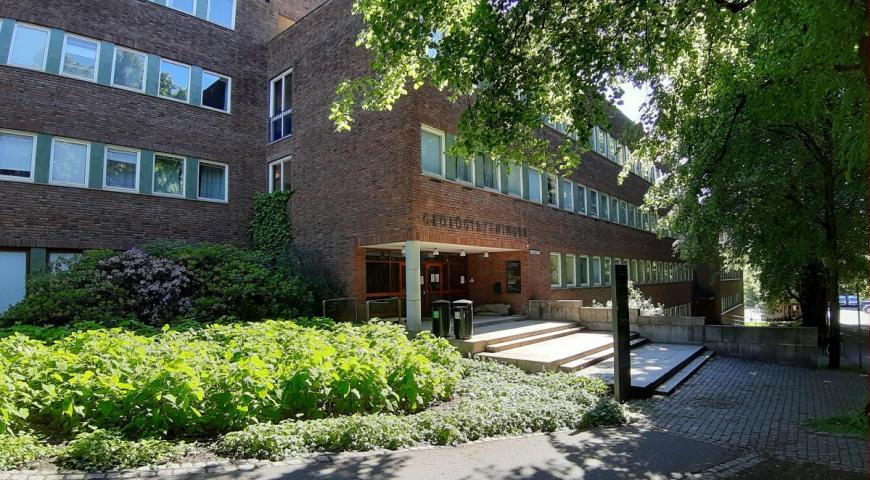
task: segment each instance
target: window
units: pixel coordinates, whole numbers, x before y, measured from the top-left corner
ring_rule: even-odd
[[[154,161],[153,193],[157,194],[175,196],[183,196],[185,183],[185,159],[180,157],[171,156],[162,154],[156,154]]]
[[[654,281],[652,269],[652,261],[646,260],[645,262],[644,260],[645,282],[648,283],[654,283]]]
[[[189,98],[190,80],[190,67],[182,64],[163,59],[160,63],[159,85],[158,92],[161,97],[187,102]]]
[[[209,0],[207,19],[210,21],[228,28],[234,28],[235,16],[235,0]]]
[[[610,285],[611,281],[610,279],[611,265],[611,259],[606,257],[602,258],[602,285]]]
[[[618,141],[612,138],[611,137],[609,144],[610,149],[610,153],[609,158],[614,162],[619,163],[621,158],[620,154],[621,148]]]
[[[589,262],[588,257],[584,256],[580,256],[578,259],[579,269],[578,285],[589,286]]]
[[[507,165],[508,170],[507,179],[507,190],[508,194],[519,197],[522,197],[522,166],[515,164]]]
[[[270,99],[270,141],[274,142],[287,137],[292,134],[292,70],[291,70],[272,80],[271,84]]]
[[[135,191],[138,190],[138,176],[139,152],[135,150],[123,149],[116,147],[106,147],[106,157],[104,183],[105,188]]]
[[[48,262],[50,270],[55,271],[65,271],[69,270],[70,266],[78,261],[81,257],[81,253],[61,252],[52,252],[48,254]]]
[[[592,217],[598,218],[598,192],[590,189],[588,191],[587,214]]]
[[[628,207],[628,225],[631,229],[636,227],[636,221],[637,207],[633,205],[629,204]]]
[[[551,287],[561,287],[561,257],[559,253],[550,253],[550,273]]]
[[[554,206],[558,206],[558,179],[555,175],[547,174],[547,204]]]
[[[529,200],[540,203],[542,200],[541,183],[542,181],[541,174],[539,171],[529,168],[528,171],[529,199]]]
[[[586,214],[586,190],[584,186],[575,183],[575,193],[574,200],[576,211],[582,214]]]
[[[438,175],[443,175],[444,169],[444,136],[442,132],[426,127],[421,128],[421,154],[422,170],[425,172]]]
[[[231,82],[229,78],[210,72],[204,71],[202,79],[202,106],[226,112],[230,112],[231,86]]]
[[[601,285],[601,261],[600,257],[590,257],[590,280],[591,285],[596,286]]]
[[[113,85],[124,88],[140,91],[145,91],[145,76],[147,61],[147,55],[143,53],[118,47],[115,52],[112,80]]]
[[[571,254],[567,254],[565,257],[565,281],[567,287],[577,287],[576,278],[576,259],[575,255]]]
[[[638,261],[635,259],[631,259],[629,263],[630,273],[630,278],[633,283],[637,283],[640,282],[640,276],[638,270]]]
[[[573,183],[567,180],[563,179],[561,181],[561,186],[562,208],[569,211],[574,211],[574,198]]]
[[[210,162],[199,161],[198,198],[207,200],[226,201],[227,197],[227,166]]]
[[[602,155],[606,156],[607,152],[607,139],[608,135],[599,127],[595,127],[596,137],[596,151]]]
[[[23,251],[0,251],[0,281],[0,313],[2,313],[10,306],[19,302],[24,298],[26,291],[27,261],[27,253]]]
[[[609,212],[609,204],[610,206],[609,197],[605,194],[600,192],[600,207],[599,214],[601,219],[609,221],[610,217]]]
[[[31,180],[33,177],[33,172],[35,160],[35,135],[22,134],[0,131],[0,178],[20,180]]]
[[[648,213],[643,212],[645,213],[642,213],[642,229],[645,231],[650,231],[649,217]]]
[[[482,184],[484,188],[498,190],[500,186],[499,171],[498,166],[494,160],[486,155],[477,159],[482,162],[483,181]]]
[[[76,141],[55,138],[52,143],[52,148],[50,160],[50,183],[80,186],[85,186],[87,182],[88,168],[90,147],[88,143]]]
[[[284,191],[291,191],[290,182],[290,163],[288,158],[270,163],[269,168],[270,173],[269,186],[269,192]]]
[[[470,184],[474,184],[474,172],[473,163],[469,162],[462,158],[456,158],[454,176],[457,181]]]
[[[186,13],[193,15],[195,12],[195,4],[196,0],[167,0],[167,6],[180,11]]]
[[[610,197],[610,221],[614,223],[619,223],[618,215],[619,211],[619,200],[614,197]]]
[[[39,70],[44,70],[47,57],[49,30],[29,25],[19,23],[15,25],[7,64],[16,66]]]
[[[97,77],[97,61],[99,54],[99,42],[81,37],[66,34],[63,48],[61,74],[90,81],[96,81]]]
[[[507,285],[506,289],[507,293],[521,293],[521,265],[520,261],[507,261],[506,267],[507,267]]]
[[[619,200],[619,222],[621,225],[628,226],[628,209],[626,201]]]

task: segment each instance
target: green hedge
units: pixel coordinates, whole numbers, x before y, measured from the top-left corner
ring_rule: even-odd
[[[421,411],[434,400],[449,398],[460,375],[459,356],[447,342],[424,333],[410,341],[401,326],[378,324],[355,327],[316,320],[309,327],[286,321],[267,321],[260,323],[217,325],[190,331],[168,331],[148,337],[120,329],[103,329],[74,332],[49,344],[17,334],[0,339],[0,430],[45,430],[68,436],[86,426],[118,430],[130,436],[210,435],[243,428],[255,422],[277,422],[288,418],[305,419],[360,413]]]

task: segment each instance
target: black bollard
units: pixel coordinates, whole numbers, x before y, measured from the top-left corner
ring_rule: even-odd
[[[630,340],[628,290],[628,270],[626,265],[612,265],[612,282],[611,293],[614,348],[614,393],[616,401],[623,402],[629,400],[631,387],[630,368]]]

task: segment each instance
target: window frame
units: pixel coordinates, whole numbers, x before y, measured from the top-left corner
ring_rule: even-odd
[[[592,218],[600,218],[598,209],[600,194],[601,193],[591,188],[587,187],[586,215]],[[594,212],[590,212],[590,208],[593,204],[592,199],[594,196],[594,205],[595,207]]]
[[[610,196],[602,192],[598,192],[598,196],[599,200],[598,205],[598,218],[610,222]]]
[[[568,253],[565,256],[565,286],[568,288],[576,288],[578,284],[577,273],[576,255]],[[567,275],[568,271],[572,272],[573,282],[569,282]]]
[[[545,204],[551,207],[560,208],[559,204],[561,196],[561,190],[560,185],[561,181],[560,177],[550,173],[546,173],[547,185],[547,196]],[[550,203],[550,183],[551,181],[555,182],[555,192],[553,196],[556,203]]]
[[[47,62],[51,39],[51,29],[23,22],[16,22],[13,31],[6,60],[6,64],[10,66],[36,71],[46,72]],[[12,62],[12,55],[15,44],[15,41],[18,35],[19,28],[28,28],[32,30],[38,30],[46,33],[46,38],[41,66],[38,68],[28,65],[23,65]]]
[[[223,110],[203,104],[203,101],[205,89],[205,85],[201,82],[200,87],[200,107],[210,110],[227,114],[231,114],[232,110],[232,88],[233,86],[232,77],[208,70],[203,69],[203,79],[205,75],[212,75],[226,80],[227,82],[226,107],[227,106],[226,110]]]
[[[587,202],[587,190],[585,186],[579,183],[575,182],[574,187],[574,200],[573,198],[575,212],[583,215],[587,215],[587,210],[586,206]],[[579,204],[579,200],[582,200],[582,210]]]
[[[188,12],[179,8],[174,7],[170,4],[174,0],[167,0],[165,6],[173,10],[189,15],[195,16],[197,11],[198,4],[200,0],[192,0],[192,11]],[[206,0],[204,1],[210,1]]]
[[[48,183],[52,185],[83,188],[88,188],[90,169],[91,147],[91,142],[63,137],[53,137],[51,143],[49,155],[49,168]],[[53,176],[55,163],[55,146],[57,142],[62,142],[74,144],[84,145],[86,149],[84,165],[84,179],[83,183],[72,183],[53,180]]]
[[[161,57],[158,69],[158,82],[157,97],[186,104],[189,104],[191,99],[191,92],[193,69],[191,65]],[[169,96],[163,95],[160,91],[160,81],[163,71],[162,69],[164,62],[167,63],[186,68],[188,71],[188,79],[186,91],[187,91],[187,99],[184,100]]]
[[[235,30],[238,4],[237,0],[232,0],[232,12],[231,25],[227,26],[212,20],[211,16],[212,8],[212,4],[213,0],[205,0],[208,2],[206,12],[206,20],[213,24],[232,30]]]
[[[508,163],[503,166],[510,171],[506,171],[506,176],[507,181],[506,190],[507,194],[515,198],[524,198],[524,186],[525,182],[523,180],[523,166],[520,164],[512,163]],[[510,178],[511,174],[516,171],[519,175],[519,193],[511,192],[511,185]]]
[[[275,193],[272,175],[272,170],[274,166],[279,165],[281,166],[280,183],[280,192],[288,191],[284,188],[287,184],[288,171],[288,165],[291,159],[291,155],[277,160],[273,161],[268,164],[268,176],[267,174],[268,189],[269,193]]]
[[[9,175],[4,175],[0,174],[0,180],[5,181],[14,181],[30,183],[34,183],[37,143],[37,135],[32,133],[6,129],[0,129],[0,134],[5,134],[31,137],[32,141],[31,154],[31,159],[29,175],[28,177],[21,177]]]
[[[66,32],[64,32],[64,36],[60,59],[60,64],[59,75],[69,78],[96,83],[99,77],[100,57],[102,46],[102,42],[96,39]],[[93,78],[87,78],[67,73],[64,71],[65,63],[65,57],[67,53],[67,47],[69,38],[73,38],[89,42],[95,43],[96,45],[94,73]]]
[[[578,270],[578,285],[582,287],[586,287],[590,286],[590,282],[589,257],[584,255],[581,255],[577,257],[580,267]],[[581,274],[584,270],[585,265],[585,278]]]
[[[423,131],[440,137],[440,173],[436,173],[427,171],[423,168],[423,160],[422,143],[421,145],[420,168],[421,168],[420,172],[425,175],[431,176],[437,178],[446,178],[446,156],[445,152],[446,146],[446,133],[433,127],[421,123],[421,143],[422,139]]]
[[[526,182],[530,185],[528,195],[528,200],[532,202],[540,204],[544,204],[544,196],[542,181],[544,173],[542,171],[535,168],[529,167],[527,170],[527,177]],[[538,177],[538,192],[539,198],[536,199],[532,198],[531,177],[534,172]]]
[[[575,212],[575,183],[563,177],[559,179],[559,189],[561,205],[561,209],[571,212]],[[570,191],[566,197],[565,188],[569,189]],[[566,198],[570,202],[570,206],[567,205]]]
[[[127,147],[112,145],[105,145],[104,150],[102,175],[103,177],[103,190],[126,193],[139,193],[141,166],[141,150]],[[131,153],[135,153],[136,157],[136,166],[135,183],[133,188],[118,187],[107,185],[107,171],[109,158],[108,157],[109,150],[116,150]]]
[[[612,282],[613,260],[609,257],[601,257],[601,280],[603,286],[610,286]]]
[[[601,257],[597,256],[588,257],[590,261],[589,268],[589,285],[593,287],[597,287],[602,286],[602,279],[601,270],[602,266]],[[597,279],[595,278],[597,275]]]
[[[147,53],[132,49],[116,45],[113,54],[112,66],[110,80],[110,85],[113,87],[139,93],[145,93],[147,89],[147,79],[150,57]],[[116,83],[116,78],[115,77],[117,65],[118,53],[123,51],[146,57],[143,64],[142,89],[137,89]]]
[[[230,196],[229,185],[229,166],[228,164],[207,160],[198,160],[196,176],[197,185],[196,196],[197,200],[215,203],[222,203],[227,204]],[[200,196],[200,182],[201,168],[202,164],[218,166],[224,168],[224,199],[214,199]]]
[[[185,198],[186,194],[186,187],[188,172],[186,158],[178,155],[155,152],[154,155],[154,164],[152,167],[152,184],[151,193],[157,196],[173,198]],[[182,167],[181,190],[181,194],[176,194],[160,192],[155,191],[156,179],[156,164],[158,156],[180,160]]]
[[[272,78],[269,83],[269,144],[276,143],[291,136],[293,131],[292,124],[292,115],[293,111],[292,104],[292,97],[290,108],[287,110],[286,101],[286,87],[284,84],[288,75],[291,79],[291,98],[293,93],[293,78],[294,70],[291,66],[291,68]],[[274,112],[275,102],[275,85],[278,81],[282,81],[281,96],[282,94],[281,112]],[[272,139],[272,124],[279,115],[281,117],[282,125],[282,136],[276,139]],[[291,130],[289,134],[284,134],[283,129],[283,120],[286,115],[291,115]]]
[[[561,288],[562,286],[563,275],[562,274],[562,255],[557,252],[550,252],[549,256],[550,262],[550,288]],[[552,270],[553,260],[555,256],[557,269],[556,273],[558,277],[558,282],[553,284]]]
[[[483,178],[481,180],[481,188],[491,192],[501,192],[501,164],[490,157],[488,160],[485,155],[474,158],[474,162],[481,161],[481,170],[483,174]],[[493,167],[492,173],[494,186],[489,186],[485,185],[486,177],[486,173],[485,169],[488,161]],[[446,173],[446,134],[442,142],[442,159],[445,166],[442,170]],[[474,172],[471,177],[473,182],[476,180]]]

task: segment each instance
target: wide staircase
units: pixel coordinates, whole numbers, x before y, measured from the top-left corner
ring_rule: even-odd
[[[597,377],[612,384],[614,347],[612,332],[594,331],[574,322],[529,320],[523,317],[509,317],[487,321],[475,321],[474,334],[470,340],[451,340],[465,354],[513,365],[529,372],[552,371],[573,372],[578,375]],[[703,346],[653,343],[635,333],[631,333],[632,390],[636,396],[648,396],[655,393],[670,394],[709,359],[713,352],[706,352]]]

